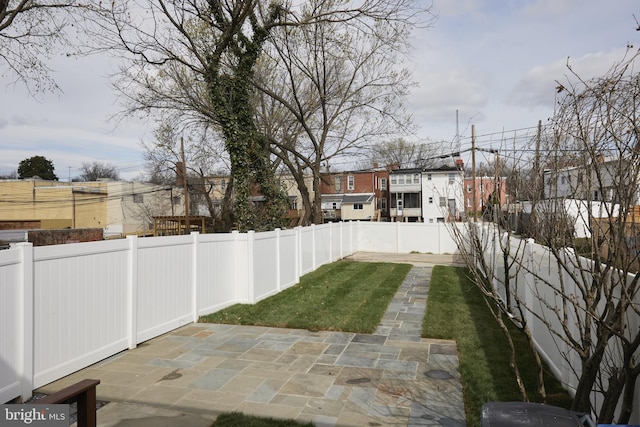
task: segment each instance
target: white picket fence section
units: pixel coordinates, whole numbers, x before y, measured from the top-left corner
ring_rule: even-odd
[[[401,253],[417,252],[454,253],[455,245],[445,224],[419,224],[348,222],[260,233],[194,234],[186,236],[139,238],[39,247],[24,242],[0,253],[0,402],[7,402],[17,397],[28,398],[33,390],[147,340],[194,321],[201,315],[208,314],[236,303],[254,303],[296,284],[302,275],[358,251]]]
[[[579,356],[569,345],[551,332],[549,326],[544,324],[541,318],[550,323],[553,330],[562,331],[560,321],[553,311],[556,307],[561,309],[562,305],[561,297],[555,289],[560,289],[560,279],[567,295],[580,295],[579,287],[572,278],[586,274],[588,279],[592,261],[582,257],[577,257],[571,252],[567,251],[565,262],[572,271],[561,271],[554,256],[550,254],[548,248],[537,243],[532,239],[521,239],[516,236],[510,236],[509,241],[510,262],[515,258],[520,261],[509,270],[511,290],[515,289],[519,299],[526,304],[525,312],[537,349],[554,374],[570,392],[575,392],[581,370],[581,364]],[[502,258],[502,248],[506,247],[507,242],[506,235],[493,224],[476,224],[477,235],[482,243],[483,253],[475,255],[483,258],[485,263],[495,272],[494,284],[502,298],[506,300],[506,290],[504,286],[504,262]],[[640,316],[630,308],[627,313],[627,330],[634,336],[640,327]],[[575,337],[579,336],[576,322],[569,318],[567,323],[571,334]],[[637,404],[631,418],[632,424],[640,424],[640,409]],[[592,393],[592,402],[596,408],[600,406],[602,396]],[[636,386],[635,396],[640,396],[640,381]],[[635,305],[640,307],[640,296],[636,296]],[[616,354],[607,354],[607,357],[616,357]],[[525,267],[518,270],[517,264]],[[632,274],[626,280],[633,280]]]

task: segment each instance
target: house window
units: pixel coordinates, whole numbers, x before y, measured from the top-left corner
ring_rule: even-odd
[[[433,204],[433,197],[429,197],[428,200],[429,204]]]
[[[472,200],[471,198],[467,198],[467,207],[471,208],[472,206]]]
[[[380,198],[381,206],[381,210],[384,212],[386,212],[387,208],[387,200],[386,198],[382,198],[381,200]]]
[[[449,184],[453,184],[455,180],[455,175],[454,173],[450,173],[448,174]]]
[[[437,222],[439,223],[443,223],[445,222],[444,217],[439,217],[438,219],[437,217]]]
[[[427,174],[427,180],[431,181],[432,179],[432,174]]]
[[[380,190],[386,190],[387,188],[387,179],[385,178],[380,178]]]
[[[341,187],[341,176],[335,176],[334,179],[334,187],[335,191],[340,191]]]
[[[404,196],[404,207],[407,208],[420,208],[420,193],[405,193]]]
[[[133,197],[133,202],[136,203],[143,203],[143,195],[141,194],[134,194]]]
[[[221,181],[221,189],[224,191],[226,188],[226,181],[227,180],[223,179]]]
[[[447,205],[447,199],[444,197],[440,197],[439,200],[439,206],[442,207],[446,207]]]
[[[398,182],[396,182],[400,185],[404,185],[405,181],[405,176],[403,175],[398,175]]]
[[[354,176],[348,176],[348,190],[354,190]]]
[[[292,199],[290,203],[290,209],[293,210],[297,210],[297,198],[293,199]]]
[[[561,184],[564,185],[566,184],[566,178],[567,177],[563,176],[561,178]]]
[[[181,203],[181,199],[180,196],[173,196],[172,199],[172,204],[175,205],[179,205]]]
[[[391,175],[390,178],[390,184],[394,185],[397,184],[397,179],[396,175]]]
[[[468,184],[467,187],[467,192],[470,193],[472,192],[472,188],[471,185]]]
[[[363,204],[361,203],[357,203],[353,205],[353,209],[356,210],[363,210]]]
[[[332,204],[332,209],[335,210],[337,209],[337,204],[338,203],[334,202]]]
[[[420,182],[420,175],[418,174],[414,174],[413,177],[413,183],[415,184],[419,184]]]

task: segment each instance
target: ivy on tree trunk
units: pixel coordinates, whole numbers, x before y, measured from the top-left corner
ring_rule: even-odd
[[[213,8],[213,16],[220,27],[227,30],[226,43],[219,43],[209,57],[207,73],[205,75],[216,119],[223,132],[226,149],[230,157],[232,178],[234,185],[233,203],[235,220],[240,231],[247,231],[251,229],[272,229],[283,225],[286,206],[286,199],[279,187],[269,161],[268,141],[258,130],[254,120],[255,114],[254,110],[252,77],[256,63],[271,28],[278,21],[281,10],[280,6],[271,4],[267,20],[260,25],[256,16],[255,7],[248,8],[247,15],[251,28],[251,36],[247,36],[242,30],[242,22],[227,19]],[[253,207],[250,200],[252,186],[255,183],[266,200],[265,206],[258,210]]]

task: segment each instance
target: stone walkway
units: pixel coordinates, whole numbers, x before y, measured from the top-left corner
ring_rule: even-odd
[[[101,379],[97,392],[98,399],[113,402],[98,411],[98,424],[105,426],[133,426],[132,420],[123,420],[123,413],[135,413],[135,408],[127,405],[140,405],[146,409],[130,418],[151,416],[156,411],[174,410],[193,418],[174,419],[181,425],[210,425],[212,417],[222,412],[239,411],[248,414],[311,421],[318,426],[465,426],[464,410],[455,342],[423,339],[420,334],[432,266],[414,266],[394,297],[376,332],[372,335],[213,324],[192,324],[142,344],[138,348],[124,352],[45,387],[39,391],[52,392],[85,378]],[[171,414],[159,414],[167,419]]]

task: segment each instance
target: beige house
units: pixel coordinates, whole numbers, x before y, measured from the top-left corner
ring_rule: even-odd
[[[71,183],[33,179],[26,180],[0,180],[0,229],[31,229],[38,228],[51,229],[107,227],[107,191],[105,183],[100,182],[82,183]]]
[[[122,181],[62,182],[33,179],[25,180],[0,180],[0,229],[7,230],[34,229],[62,229],[103,228],[107,237],[138,233],[148,233],[153,227],[152,216],[169,215],[184,215],[184,206],[181,189],[169,186]]]

